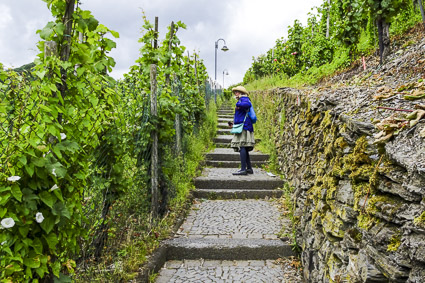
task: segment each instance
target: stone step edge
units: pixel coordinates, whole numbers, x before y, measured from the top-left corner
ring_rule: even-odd
[[[236,180],[236,179],[232,180],[226,179],[221,180],[215,179],[209,179],[206,177],[199,177],[194,180],[195,189],[200,190],[215,190],[219,189],[234,190],[273,190],[278,188],[282,188],[284,185],[284,181],[279,179],[271,180],[264,179],[260,180],[246,180],[240,179]]]
[[[165,241],[165,244],[167,248],[166,260],[200,259],[200,258],[214,260],[270,260],[292,256],[296,255],[290,244],[286,243],[279,239],[277,240],[255,239],[212,239],[176,238]]]
[[[221,189],[217,190],[213,189],[198,189],[193,192],[194,198],[200,198],[213,200],[218,199],[254,199],[277,198],[283,196],[283,190],[276,190],[278,189],[270,190],[230,190]]]
[[[208,153],[205,155],[205,159],[211,161],[240,161],[240,158],[239,153],[232,152],[230,153]],[[250,158],[251,162],[259,162],[257,161],[267,162],[271,156],[267,154],[250,154]]]
[[[234,160],[229,161],[215,160],[206,160],[202,162],[203,167],[204,166],[207,166],[215,168],[239,168],[240,166],[240,161]],[[264,165],[267,164],[267,161],[263,160],[264,161],[251,161],[252,166],[255,168],[261,168],[263,164]]]

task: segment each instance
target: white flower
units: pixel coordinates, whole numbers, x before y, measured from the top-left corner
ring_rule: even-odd
[[[21,177],[19,176],[12,176],[6,179],[9,181],[14,182],[15,182],[21,179]]]
[[[65,133],[60,133],[61,140],[65,140],[67,136],[66,135]]]
[[[11,228],[15,225],[15,221],[11,218],[6,218],[1,221],[1,225],[5,228]]]
[[[52,176],[53,174],[56,178],[57,177],[56,172],[55,173],[56,169],[54,167],[52,170]]]
[[[7,243],[7,241],[3,241],[1,244],[2,246]]]
[[[38,223],[42,223],[44,219],[44,217],[42,213],[41,212],[37,212],[36,215],[36,222]]]
[[[56,183],[53,187],[52,185],[52,189],[51,187],[50,191],[53,191],[59,188]]]

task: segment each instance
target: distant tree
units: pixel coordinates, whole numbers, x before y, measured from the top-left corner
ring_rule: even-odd
[[[34,68],[35,64],[33,63],[30,63],[23,65],[20,67],[14,69],[17,73],[21,73],[25,71],[28,71],[29,72]]]

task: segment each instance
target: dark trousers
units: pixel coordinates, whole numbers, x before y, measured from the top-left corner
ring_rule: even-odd
[[[252,168],[250,158],[248,149],[245,147],[241,147],[240,150],[241,169],[243,171],[247,169],[251,169]]]

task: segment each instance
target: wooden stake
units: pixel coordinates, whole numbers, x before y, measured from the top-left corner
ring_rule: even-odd
[[[158,47],[158,17],[155,17],[155,34],[154,45],[154,49],[157,49]]]
[[[159,197],[158,174],[158,132],[155,126],[152,135],[152,141],[151,164],[151,192],[152,196],[151,203],[151,207],[152,219],[156,219],[158,217],[159,209],[159,205],[158,201]],[[151,118],[153,121],[157,121],[157,114],[158,116],[157,107],[157,67],[155,64],[151,64],[150,67],[151,96]]]

